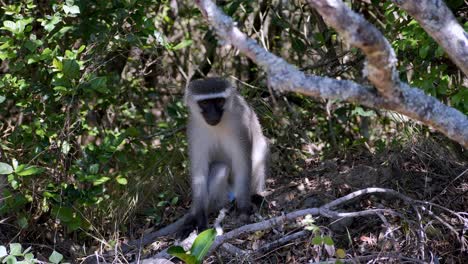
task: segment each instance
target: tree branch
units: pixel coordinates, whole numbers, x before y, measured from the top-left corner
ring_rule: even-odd
[[[223,43],[232,45],[266,71],[268,75],[268,83],[274,89],[280,91],[290,91],[302,93],[311,96],[329,99],[337,99],[357,103],[374,108],[381,108],[395,111],[410,117],[436,129],[468,149],[468,117],[457,110],[443,104],[433,97],[427,95],[419,89],[412,88],[408,84],[401,82],[399,86],[402,93],[402,99],[397,101],[382,97],[375,93],[371,88],[346,80],[339,80],[311,75],[307,75],[302,72],[282,59],[268,52],[238,29],[231,18],[227,16],[210,0],[197,0],[196,3],[210,25],[214,28],[217,35]]]
[[[443,48],[453,62],[468,76],[468,34],[458,22],[449,8],[444,3],[444,1],[440,0],[393,0],[391,1],[416,19],[424,30]]]
[[[308,0],[309,5],[316,9],[328,25],[334,28],[345,40],[345,42],[362,50],[366,56],[367,60],[365,70],[369,79],[383,96],[388,99],[399,101],[401,98],[401,92],[399,86],[400,82],[396,68],[397,60],[394,51],[387,40],[378,29],[361,16],[354,12],[341,1],[321,0]]]

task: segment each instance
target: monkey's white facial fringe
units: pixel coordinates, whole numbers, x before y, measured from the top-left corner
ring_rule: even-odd
[[[195,101],[199,101],[204,100],[218,98],[226,98],[230,96],[231,92],[228,90],[221,93],[215,93],[199,95],[192,95]]]

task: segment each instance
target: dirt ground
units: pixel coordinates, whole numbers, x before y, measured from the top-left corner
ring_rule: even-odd
[[[255,217],[255,223],[301,209],[318,207],[357,190],[372,187],[377,187],[393,189],[413,199],[434,203],[443,207],[424,206],[419,209],[390,194],[373,194],[361,196],[336,208],[339,212],[353,212],[371,209],[392,209],[398,216],[386,213],[336,219],[320,216],[309,218],[318,229],[314,232],[304,232],[304,218],[257,232],[244,234],[229,242],[236,250],[224,247],[219,248],[214,254],[206,259],[204,263],[311,263],[315,261],[330,261],[334,263],[337,258],[336,249],[343,249],[347,256],[339,261],[346,263],[425,263],[421,258],[434,263],[464,263],[468,257],[466,245],[468,223],[466,219],[468,210],[468,163],[466,158],[454,154],[448,148],[428,143],[417,142],[406,147],[378,154],[359,153],[321,162],[310,161],[303,173],[295,177],[271,177],[268,181],[268,195]],[[148,257],[174,243],[173,239],[159,239],[146,252]],[[226,217],[222,223],[225,233],[240,226],[232,214]],[[315,237],[330,237],[333,241],[333,247],[313,243]],[[450,214],[450,210],[461,214],[466,218],[461,219]],[[294,238],[287,241],[280,241],[286,237]],[[245,255],[233,254],[237,250]]]

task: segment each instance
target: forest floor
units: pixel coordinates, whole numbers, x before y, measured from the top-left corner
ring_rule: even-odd
[[[322,160],[308,160],[303,171],[295,176],[289,176],[283,171],[280,176],[271,175],[267,182],[267,195],[251,221],[257,223],[303,209],[320,207],[356,191],[372,187],[392,189],[401,193],[404,197],[388,193],[376,193],[360,195],[333,208],[340,212],[376,211],[369,214],[338,218],[321,215],[294,218],[280,225],[268,226],[257,232],[240,232],[235,238],[228,241],[229,245],[221,246],[205,259],[204,263],[310,263],[314,262],[333,263],[338,259],[343,263],[429,263],[466,263],[468,256],[468,158],[456,154],[448,147],[428,141],[415,141],[411,144],[393,148],[377,155],[365,150],[354,150],[332,159]],[[79,245],[70,239],[53,245],[45,245],[43,239],[34,245],[35,255],[46,261],[51,249],[62,252],[67,260],[79,263],[96,257],[81,258],[83,252],[95,252],[101,261],[112,263],[132,262],[138,259],[147,259],[147,263],[155,263],[154,256],[177,242],[172,236],[158,238],[142,250],[107,257],[102,253],[109,250],[109,243],[95,239],[96,247],[73,251],[71,245]],[[153,232],[174,222],[187,212],[189,201],[182,206],[171,206],[159,227],[153,228],[138,222],[131,223],[132,236],[130,240],[137,240],[144,233]],[[224,234],[243,226],[236,218],[236,213],[227,213],[221,224]],[[15,233],[0,229],[0,237],[11,239]],[[43,251],[37,248],[39,242]]]
[[[260,231],[242,234],[235,239],[229,241],[229,247],[221,247],[213,254],[206,259],[204,263],[311,263],[315,261],[329,261],[334,264],[337,258],[336,249],[343,249],[346,253],[346,258],[339,260],[346,263],[421,263],[426,263],[432,259],[434,263],[464,263],[468,258],[466,241],[468,237],[467,231],[468,193],[468,161],[464,158],[456,157],[446,148],[427,142],[415,142],[413,145],[374,155],[368,152],[364,152],[320,162],[310,161],[307,168],[297,177],[271,177],[267,182],[269,193],[256,216],[256,222],[305,208],[316,208],[355,191],[371,187],[389,188],[415,200],[431,202],[439,206],[408,204],[401,199],[390,194],[371,194],[363,195],[339,206],[339,212],[354,212],[372,209],[391,209],[395,214],[385,212],[346,218],[330,218],[319,216],[309,217],[309,226],[315,226],[315,232],[304,231],[304,218]],[[173,239],[158,239],[144,255],[150,256],[174,243]],[[229,215],[221,222],[225,233],[240,226],[234,215]],[[325,246],[323,237],[331,237],[333,246]],[[463,218],[457,217],[449,212],[458,212]]]

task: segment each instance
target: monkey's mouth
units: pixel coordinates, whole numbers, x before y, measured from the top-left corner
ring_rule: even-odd
[[[221,119],[207,119],[206,121],[209,125],[214,126],[216,126],[218,123],[219,125],[219,123]]]

